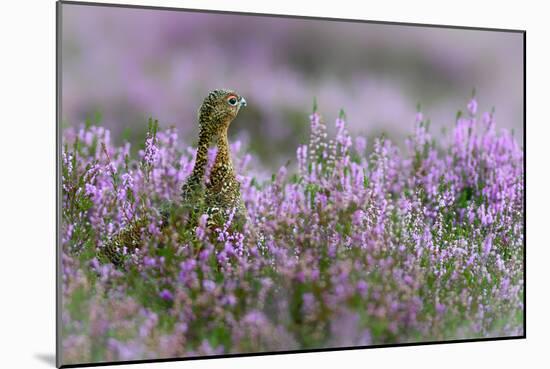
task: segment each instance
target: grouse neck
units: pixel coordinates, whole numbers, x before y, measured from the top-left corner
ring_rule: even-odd
[[[211,139],[202,128],[199,133],[199,140],[196,155],[195,162],[192,174],[193,178],[199,182],[202,182],[205,173],[206,167],[208,160],[208,147],[209,149]]]
[[[232,164],[229,145],[227,131],[227,127],[218,134],[217,139],[217,153],[214,166],[217,167],[224,164],[228,165],[228,168],[232,168]]]

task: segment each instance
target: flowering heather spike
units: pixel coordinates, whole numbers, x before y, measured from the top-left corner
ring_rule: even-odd
[[[477,109],[478,105],[476,100],[474,96],[470,101],[467,106],[469,112],[472,116],[476,114],[477,113]]]
[[[414,130],[403,147],[387,138],[372,137],[373,151],[367,154],[366,138],[350,136],[343,116],[338,117],[334,136],[330,135],[316,107],[310,118],[310,141],[295,150],[297,168],[282,166],[271,180],[263,181],[264,171],[243,147],[234,146],[236,167],[249,218],[243,232],[229,232],[234,211],[217,229],[208,229],[208,215],[195,214],[197,225],[190,227],[176,207],[167,209],[173,222],[160,228],[162,203],[179,199],[182,184],[192,171],[195,151],[178,147],[176,130],[158,130],[153,120],[147,145],[137,158],[130,155],[129,146],[113,146],[109,132],[99,125],[65,130],[62,158],[62,199],[61,258],[63,349],[70,364],[89,360],[137,359],[204,354],[269,351],[356,344],[379,344],[470,337],[491,337],[522,334],[523,321],[523,227],[524,173],[522,148],[510,132],[498,130],[492,114],[482,114],[479,126],[475,128],[471,100],[467,116],[460,116],[443,137],[430,132],[424,118],[417,115]],[[134,232],[118,236],[114,249],[105,249],[106,238],[135,221]],[[100,263],[105,256],[125,269],[117,269],[110,263]]]
[[[155,138],[157,138],[153,135],[151,134],[146,138],[144,161],[147,165],[152,166],[154,165],[159,156],[158,155],[158,149],[155,143]]]

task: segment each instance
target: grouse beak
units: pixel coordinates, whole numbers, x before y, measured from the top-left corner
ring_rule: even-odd
[[[243,107],[245,107],[247,106],[247,103],[244,97],[240,97],[240,101],[239,101],[241,109]]]

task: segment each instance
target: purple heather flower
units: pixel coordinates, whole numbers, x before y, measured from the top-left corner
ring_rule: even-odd
[[[155,144],[155,138],[153,137],[148,137],[146,140],[144,159],[145,163],[151,166],[156,162],[159,157],[159,150],[157,146]]]
[[[418,123],[422,122],[424,119],[423,113],[419,111],[418,113],[417,111],[415,118],[415,122]]]
[[[159,294],[160,297],[165,300],[173,300],[173,295],[169,290],[165,289],[163,289]]]
[[[487,236],[483,243],[483,253],[486,257],[489,254],[492,248],[492,246],[493,236],[489,235],[490,236]]]
[[[152,267],[156,266],[156,260],[155,258],[146,256],[143,260],[144,265],[148,267]]]
[[[355,139],[355,149],[360,156],[364,155],[366,151],[367,143],[367,141],[365,137],[361,136],[357,136]]]
[[[211,280],[204,280],[203,283],[203,288],[208,292],[212,292],[215,290],[216,286],[215,282]]]
[[[363,296],[366,296],[368,289],[368,284],[364,280],[360,280],[359,282],[358,280],[356,287],[359,294]]]
[[[467,107],[470,114],[471,115],[475,115],[477,112],[478,104],[476,99],[474,98],[472,98],[468,104]]]

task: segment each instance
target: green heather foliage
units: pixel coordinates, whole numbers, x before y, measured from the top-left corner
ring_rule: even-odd
[[[96,124],[64,130],[62,168],[62,350],[64,363],[149,359],[206,355],[505,336],[523,335],[524,152],[510,132],[496,129],[493,114],[476,115],[477,105],[474,99],[442,136],[431,136],[428,122],[418,112],[412,133],[401,150],[387,138],[373,138],[371,143],[362,137],[349,137],[343,113],[336,121],[336,134],[331,138],[318,110],[312,112],[310,142],[297,148],[295,161],[268,177],[238,141],[232,145],[235,166],[249,217],[241,232],[234,230],[231,218],[217,229],[208,228],[206,216],[199,214],[197,222],[187,222],[188,214],[177,205],[181,186],[192,169],[195,149],[180,146],[175,129],[161,129],[152,120],[144,147],[133,157],[129,144],[113,147],[109,131]],[[141,247],[120,249],[123,261],[118,268],[100,258],[102,246],[113,234],[137,219],[143,219]],[[163,228],[161,211],[169,213],[170,224]]]

